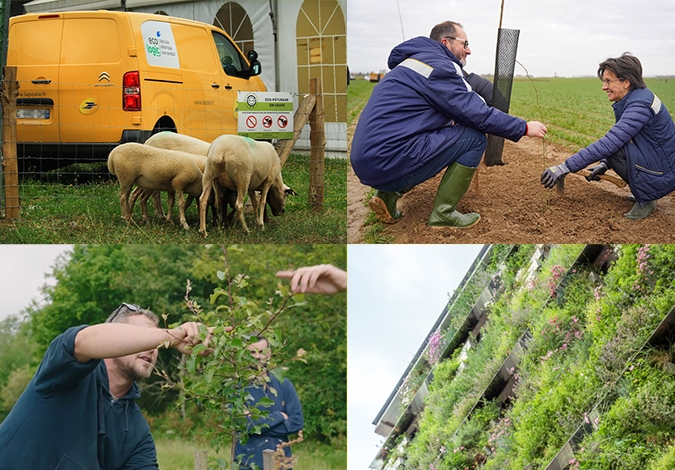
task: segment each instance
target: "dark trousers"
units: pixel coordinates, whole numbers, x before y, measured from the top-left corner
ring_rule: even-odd
[[[628,174],[626,156],[624,148],[621,148],[614,154],[606,158],[609,168],[613,169],[627,184],[628,182]]]
[[[451,164],[455,162],[467,167],[476,168],[480,162],[487,145],[487,138],[485,134],[477,130],[466,127],[461,137],[444,152],[434,157],[421,167],[399,179],[393,182],[375,187],[377,189],[383,191],[399,191],[404,192],[433,177]]]

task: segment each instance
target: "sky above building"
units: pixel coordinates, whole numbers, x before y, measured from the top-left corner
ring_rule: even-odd
[[[577,0],[510,0],[503,2],[502,28],[520,30],[517,58],[524,68],[516,64],[515,75],[525,75],[525,68],[532,77],[553,77],[595,76],[599,63],[610,57],[616,57],[629,50],[642,61],[645,76],[675,75],[675,37],[672,33],[672,26],[675,22],[675,3],[671,0],[651,0],[642,3],[625,0],[601,0],[597,1]],[[482,74],[494,73],[496,44],[502,6],[501,0],[475,0],[471,2],[452,0],[428,0],[424,2],[409,0],[358,0],[349,2],[348,17],[348,64],[352,73],[387,70],[387,59],[392,48],[405,40],[419,36],[428,36],[434,25],[446,20],[457,21],[463,25],[470,43],[471,54],[468,58],[467,71]]]
[[[446,305],[451,295],[464,277],[483,245],[349,245],[348,253],[348,469],[353,470],[367,470],[385,439],[375,433],[375,427],[372,423]]]

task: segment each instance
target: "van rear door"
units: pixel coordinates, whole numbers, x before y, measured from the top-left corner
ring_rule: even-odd
[[[59,66],[60,50],[63,22],[60,14],[11,18],[8,46],[7,66],[17,66],[17,78],[20,87],[17,99],[17,143],[53,143],[59,141],[59,117],[55,105],[59,100]]]
[[[125,70],[136,68],[136,63],[129,64],[127,49],[133,45],[130,37],[121,37],[129,28],[120,28],[118,15],[104,16],[101,12],[89,13],[74,12],[70,14],[64,23],[61,56],[61,89],[59,99],[59,116],[61,127],[60,137],[62,142],[93,143],[120,142],[123,130],[132,127],[130,114],[122,112],[122,81]],[[123,40],[127,45],[123,46]]]

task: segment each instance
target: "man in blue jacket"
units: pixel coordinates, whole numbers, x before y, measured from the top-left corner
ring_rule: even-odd
[[[122,304],[104,324],[72,327],[52,341],[34,376],[6,419],[0,425],[0,470],[154,470],[158,468],[155,446],[148,425],[135,401],[141,395],[135,381],[150,376],[157,358],[157,347],[165,344],[189,355],[191,346],[198,344],[199,323],[186,323],[174,329],[159,329],[157,315],[132,304]]]
[[[248,439],[244,444],[241,439],[235,446],[235,455],[241,464],[240,470],[263,469],[263,450],[277,450],[278,445],[288,442],[288,436],[303,429],[304,421],[300,400],[292,383],[287,379],[280,380],[272,373],[266,373],[268,381],[264,386],[252,386],[247,388],[249,404],[251,408],[256,407],[268,413],[266,417],[256,420],[249,417],[248,422]],[[264,371],[271,356],[269,344],[265,338],[261,338],[247,347],[255,359],[259,360]],[[285,446],[284,451],[287,460],[292,457],[290,446]],[[262,398],[272,404],[268,406],[259,405]]]
[[[438,188],[429,222],[430,226],[469,227],[480,221],[477,213],[462,214],[454,209],[467,190],[487,145],[485,132],[517,141],[524,135],[542,137],[546,134],[546,126],[536,120],[528,123],[489,106],[472,88],[465,78],[462,68],[471,52],[467,35],[460,23],[448,21],[434,26],[429,37],[416,37],[395,47],[390,54],[388,64],[391,71],[375,88],[359,119],[353,138],[350,160],[356,174],[363,184],[374,187],[377,191],[369,204],[382,222],[395,223],[403,215],[396,208],[396,203],[403,193],[447,168]]]
[[[669,112],[657,96],[647,88],[642,76],[642,67],[640,61],[628,52],[617,58],[611,58],[599,64],[598,75],[603,84],[602,89],[606,92],[614,110],[616,123],[603,138],[574,154],[563,163],[546,169],[541,176],[543,186],[550,188],[568,173],[578,171],[593,163],[599,163],[590,168],[591,174],[586,178],[590,181],[596,180],[611,167],[629,186],[636,201],[631,210],[623,215],[628,219],[635,220],[646,218],[656,210],[656,199],[675,191],[675,124]]]

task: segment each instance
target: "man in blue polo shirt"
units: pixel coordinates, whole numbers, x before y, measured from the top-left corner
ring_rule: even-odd
[[[148,425],[135,401],[141,395],[135,381],[151,376],[157,357],[157,348],[164,344],[189,355],[191,347],[198,343],[199,323],[186,323],[174,329],[159,329],[157,316],[152,312],[130,304],[122,304],[104,324],[72,327],[54,339],[48,348],[36,373],[10,413],[0,426],[0,470],[153,470],[158,468],[155,446]]]
[[[264,417],[257,420],[248,419],[248,438],[244,444],[241,440],[235,446],[235,457],[241,464],[241,470],[263,469],[263,450],[277,450],[278,445],[288,442],[288,436],[303,429],[304,421],[300,400],[294,387],[290,380],[277,378],[271,371],[267,375],[268,382],[263,386],[256,385],[246,388],[248,405],[252,408],[257,406],[268,414]],[[259,337],[257,341],[246,347],[260,363],[263,370],[266,370],[271,354],[269,344],[265,338]],[[285,446],[284,451],[287,460],[292,456],[290,446]],[[272,405],[264,406],[259,403],[265,398]],[[259,432],[253,431],[256,426],[261,427]]]
[[[476,224],[480,218],[478,213],[462,214],[454,209],[467,190],[487,145],[486,132],[516,141],[525,136],[544,137],[547,128],[541,123],[513,117],[488,105],[484,99],[473,90],[463,69],[471,52],[467,35],[460,23],[446,21],[435,26],[428,37],[416,37],[396,46],[389,56],[388,65],[391,70],[375,88],[359,119],[353,138],[350,160],[355,173],[362,183],[378,189],[369,204],[381,222],[395,223],[403,215],[396,208],[397,200],[407,191],[446,169],[437,191],[433,209],[428,222],[430,226],[466,228]],[[477,81],[476,88],[482,88],[485,84]]]

